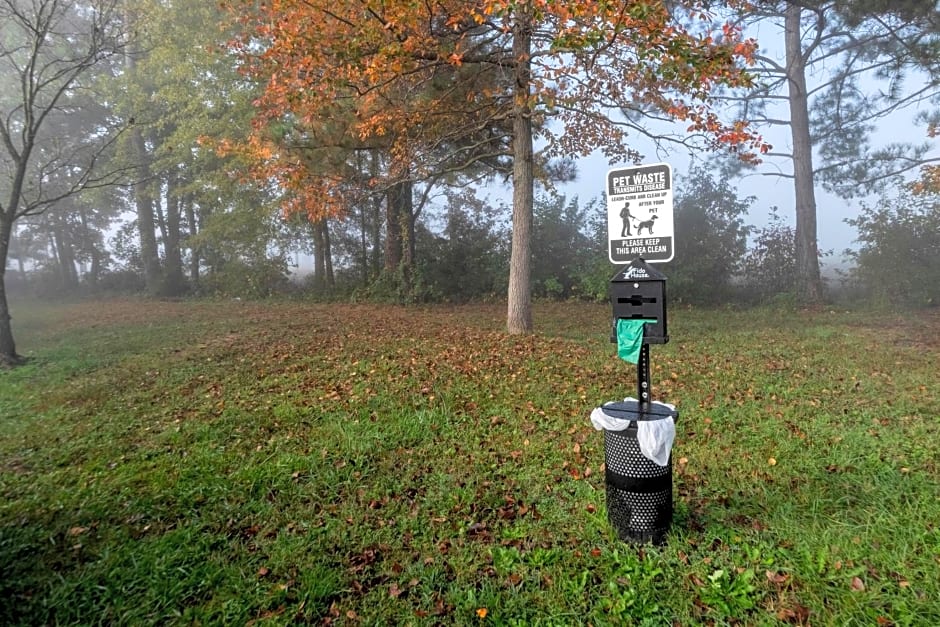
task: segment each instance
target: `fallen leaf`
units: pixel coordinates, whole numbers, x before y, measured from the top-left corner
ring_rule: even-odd
[[[263,566],[258,569],[257,574],[258,577],[266,577],[269,573],[270,575],[270,570],[266,567]]]
[[[860,578],[856,576],[857,577],[853,577],[851,584],[851,588],[856,591],[865,591],[865,584]]]
[[[776,572],[770,570],[766,570],[765,575],[768,581],[774,584],[781,585],[787,583],[789,579],[789,575],[784,573]]]
[[[780,621],[802,625],[808,624],[809,620],[810,611],[807,607],[797,604],[794,608],[787,607],[781,608],[776,615]]]

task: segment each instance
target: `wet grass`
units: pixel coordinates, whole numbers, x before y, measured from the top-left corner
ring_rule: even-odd
[[[29,364],[0,373],[0,619],[3,624],[283,624],[297,622],[334,624],[673,625],[723,624],[940,625],[940,444],[939,317],[929,313],[874,319],[858,313],[671,310],[669,345],[652,347],[654,397],[676,404],[680,412],[674,461],[676,515],[665,547],[635,547],[619,542],[606,519],[602,436],[591,427],[587,415],[599,403],[632,394],[636,373],[613,355],[605,305],[539,305],[536,336],[513,339],[502,334],[503,307],[408,308],[236,302],[179,303],[121,301],[56,307],[14,306],[16,336]]]

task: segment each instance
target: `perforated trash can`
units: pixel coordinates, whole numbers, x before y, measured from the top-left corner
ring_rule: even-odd
[[[632,421],[629,427],[621,431],[604,430],[606,477],[606,494],[608,518],[621,540],[634,543],[663,544],[672,521],[673,512],[672,491],[672,471],[671,454],[666,466],[661,466],[642,455],[637,438],[637,421]]]

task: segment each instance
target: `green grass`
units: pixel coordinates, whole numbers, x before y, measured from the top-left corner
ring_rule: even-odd
[[[503,307],[415,308],[229,302],[181,303],[119,301],[65,306],[14,305],[14,329],[28,365],[0,372],[0,624],[291,624],[697,625],[701,624],[940,625],[940,379],[940,320],[934,312],[873,319],[858,313],[671,310],[669,345],[652,347],[654,395],[680,410],[674,461],[676,515],[667,545],[636,547],[619,542],[606,519],[602,437],[587,420],[593,406],[633,393],[635,370],[614,356],[605,305],[541,305],[535,311],[541,334],[517,339],[502,334]]]

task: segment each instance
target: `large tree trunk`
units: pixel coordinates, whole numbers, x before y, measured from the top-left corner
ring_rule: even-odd
[[[62,288],[66,291],[74,291],[78,285],[78,278],[71,239],[68,234],[67,225],[62,223],[56,216],[50,221],[52,246],[57,265]]]
[[[382,196],[374,193],[373,197],[371,223],[370,221],[372,247],[371,248],[371,261],[368,276],[364,286],[375,277],[379,275],[382,269],[381,242],[382,210]]]
[[[92,289],[96,288],[100,277],[101,265],[101,254],[97,247],[94,235],[88,221],[87,211],[82,203],[79,203],[78,210],[82,231],[82,251],[89,256],[90,262],[90,268],[86,278],[87,283]]]
[[[178,172],[171,172],[168,178],[166,200],[167,207],[166,214],[166,233],[164,242],[165,260],[164,294],[168,296],[179,296],[185,291],[185,280],[183,274],[180,225],[181,217],[182,194],[177,190],[181,187]]]
[[[372,207],[370,227],[370,233],[372,245],[371,250],[371,263],[363,285],[366,286],[373,278],[378,276],[382,271],[381,240],[382,212],[382,194],[375,193],[371,195],[372,201]],[[370,154],[370,163],[369,167],[370,177],[376,180],[379,176],[381,163],[381,157],[378,151],[374,150]]]
[[[15,365],[22,362],[21,358],[16,352],[15,343],[12,331],[11,317],[5,287],[5,275],[10,245],[26,172],[26,165],[32,149],[32,142],[28,141],[20,152],[19,158],[15,163],[15,169],[6,206],[0,206],[0,365]]]
[[[415,219],[413,195],[413,181],[405,181],[399,184],[398,201],[400,205],[398,213],[402,252],[401,267],[402,286],[404,294],[411,295],[412,291],[412,280],[415,257]]]
[[[200,251],[198,247],[193,244],[192,239],[198,234],[198,228],[196,214],[193,201],[191,196],[187,195],[185,201],[185,209],[188,225],[188,235],[190,254],[189,266],[190,279],[194,287],[198,285],[199,280],[200,256]]]
[[[415,250],[415,235],[413,193],[413,183],[409,181],[401,181],[393,185],[387,195],[386,234],[386,250],[385,271],[391,275],[400,275],[401,281],[401,290],[403,294],[409,294],[411,290],[411,276],[414,262]]]
[[[398,190],[397,186],[390,189],[386,194],[386,214],[385,219],[386,227],[385,256],[384,269],[387,274],[392,275],[396,272],[401,263],[402,255],[402,248],[400,222],[400,206],[397,196]]]
[[[161,281],[160,263],[155,231],[155,201],[154,184],[150,167],[151,159],[143,134],[139,126],[132,126],[129,130],[129,139],[138,171],[137,182],[134,186],[134,197],[136,208],[141,260],[146,288],[150,293],[158,293]],[[124,63],[128,75],[133,79],[136,74],[136,45],[128,44],[125,50]],[[124,12],[128,25],[129,32],[133,31],[136,18],[130,0],[125,0]]]
[[[5,274],[10,241],[12,236],[13,218],[15,205],[10,206],[6,211],[0,210],[0,365],[13,365],[19,363],[21,359],[16,350],[12,329],[10,313],[5,288]]]
[[[335,288],[335,279],[334,270],[332,262],[332,258],[331,241],[328,220],[323,220],[323,237],[324,259],[325,279],[327,288],[331,290]]]
[[[153,191],[154,183],[151,179],[151,173],[149,163],[150,156],[147,150],[145,141],[139,129],[133,128],[130,132],[138,167],[138,180],[134,187],[134,196],[136,207],[141,259],[142,263],[146,288],[151,293],[157,293],[160,287],[161,277],[159,255],[155,231],[154,195]]]
[[[328,222],[325,218],[317,222],[311,224],[311,228],[314,242],[314,284],[315,288],[321,290],[330,289],[334,286],[331,257]]]
[[[507,329],[510,334],[530,333],[533,329],[531,294],[531,236],[533,224],[533,149],[531,111],[529,105],[531,74],[531,36],[532,20],[529,5],[523,5],[513,27],[513,58],[515,62],[514,108],[513,119],[513,200],[512,233],[508,294]]]
[[[359,205],[360,213],[360,239],[359,243],[361,264],[361,282],[363,286],[367,285],[370,277],[370,260],[368,244],[367,218],[366,209],[367,203],[364,202]]]
[[[787,63],[788,95],[791,118],[790,124],[793,147],[794,181],[796,210],[795,242],[798,289],[800,298],[806,303],[816,303],[822,300],[822,284],[820,272],[818,252],[816,210],[808,98],[805,75],[806,69],[800,39],[801,7],[796,3],[788,3],[785,15],[785,46]]]

